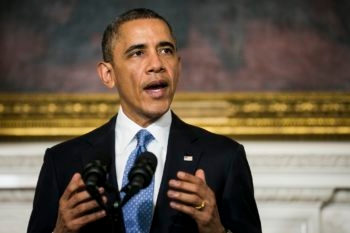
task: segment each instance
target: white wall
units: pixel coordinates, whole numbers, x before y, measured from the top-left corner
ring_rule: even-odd
[[[350,143],[346,142],[242,142],[246,148],[248,157],[252,170],[255,187],[255,193],[261,217],[263,232],[268,233],[341,233],[350,232],[350,227],[349,223],[350,217]]]
[[[251,166],[255,188],[255,193],[261,218],[264,233],[350,233],[350,142],[287,142],[271,141],[267,142],[257,141],[240,141],[245,146],[249,162]],[[44,153],[46,148],[58,142],[52,141],[36,142],[0,143],[0,232],[13,233],[25,232],[30,212],[34,189]]]

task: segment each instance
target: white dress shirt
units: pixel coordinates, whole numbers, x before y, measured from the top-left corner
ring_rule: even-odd
[[[122,181],[125,167],[128,158],[132,151],[136,148],[137,140],[135,136],[138,131],[142,129],[146,129],[152,134],[155,139],[150,142],[147,147],[147,151],[153,152],[157,159],[157,167],[155,173],[154,193],[153,200],[154,206],[155,206],[163,173],[167,150],[168,141],[171,121],[171,111],[169,110],[159,119],[155,122],[150,125],[146,128],[141,127],[127,117],[120,106],[117,116],[116,120],[115,137],[115,152],[116,156],[115,158],[117,179],[119,190],[122,188]]]

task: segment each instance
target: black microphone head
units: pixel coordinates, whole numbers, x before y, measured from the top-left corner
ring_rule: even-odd
[[[148,186],[151,182],[152,178],[157,166],[157,159],[155,155],[152,153],[147,151],[142,153],[141,153],[136,160],[134,165],[131,169],[128,175],[129,182],[130,181],[134,183],[131,185],[139,186],[140,188],[144,188]]]
[[[82,177],[87,187],[101,187],[105,185],[107,173],[107,165],[101,161],[99,160],[94,160],[86,165],[83,170],[82,175]]]
[[[101,208],[105,209],[105,205],[103,202],[102,197],[99,192],[98,189],[100,187],[104,187],[107,179],[107,165],[103,162],[99,160],[94,160],[86,165],[83,170],[81,174],[84,182],[86,186],[86,189],[92,198],[95,199]]]

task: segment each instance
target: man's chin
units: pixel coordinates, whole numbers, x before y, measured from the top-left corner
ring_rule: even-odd
[[[154,105],[150,104],[152,105],[146,106],[146,110],[147,114],[150,118],[158,118],[165,114],[169,109],[170,105],[167,105],[169,104],[158,106],[160,105]]]

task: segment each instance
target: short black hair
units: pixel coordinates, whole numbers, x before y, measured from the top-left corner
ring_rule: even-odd
[[[173,38],[175,39],[172,28],[168,21],[163,17],[158,14],[152,10],[144,8],[135,8],[137,9],[132,9],[124,13],[117,17],[109,24],[107,26],[103,34],[102,43],[101,42],[103,58],[104,62],[109,62],[113,61],[113,40],[117,39],[120,26],[125,23],[133,20],[140,19],[159,19],[166,23],[168,27]]]

